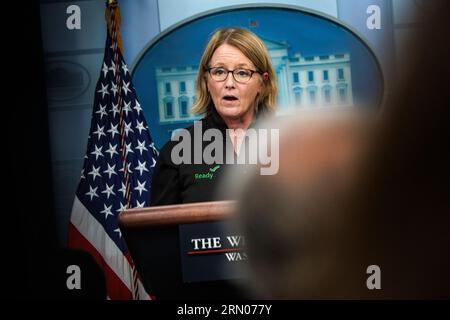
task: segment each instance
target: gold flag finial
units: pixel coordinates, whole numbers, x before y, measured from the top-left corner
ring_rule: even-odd
[[[105,17],[107,24],[107,28],[110,35],[113,40],[117,42],[117,46],[120,50],[120,51],[123,56],[123,50],[121,37],[120,32],[121,20],[121,16],[120,11],[117,0],[107,0],[107,7],[105,11]]]

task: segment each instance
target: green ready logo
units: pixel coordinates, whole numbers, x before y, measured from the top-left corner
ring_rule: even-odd
[[[220,167],[220,165],[216,165],[215,167],[208,169],[210,170],[206,173],[196,173],[194,174],[194,178],[197,180],[202,180],[207,179],[212,180],[214,176],[214,174]]]

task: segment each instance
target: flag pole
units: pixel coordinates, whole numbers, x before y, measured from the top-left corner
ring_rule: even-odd
[[[116,42],[121,54],[123,55],[123,49],[121,35],[120,36],[121,16],[120,11],[117,0],[107,0],[106,3],[105,17],[107,24],[107,28],[110,35],[112,39]]]
[[[112,47],[114,54],[115,80],[119,94],[118,95],[118,105],[120,116],[119,124],[120,130],[122,157],[122,163],[124,171],[124,177],[126,189],[125,197],[126,201],[126,208],[131,208],[131,189],[130,172],[127,163],[127,158],[126,135],[124,121],[123,101],[122,92],[122,80],[120,76],[120,65],[121,61],[119,61],[118,48],[123,57],[123,50],[120,32],[121,16],[117,0],[107,0],[107,7],[105,11],[105,19],[106,17],[108,31],[112,40]],[[133,282],[132,283],[132,295],[134,300],[139,300],[140,297],[138,287],[138,280],[139,276],[135,267],[134,264],[131,265]]]

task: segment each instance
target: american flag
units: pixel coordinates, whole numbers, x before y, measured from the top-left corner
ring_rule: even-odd
[[[69,228],[69,247],[87,250],[103,268],[105,274],[108,299],[148,299],[149,295],[145,291],[134,267],[133,262],[118,225],[118,214],[126,208],[149,206],[152,173],[158,153],[152,141],[142,108],[138,101],[136,93],[132,83],[131,76],[120,50],[120,37],[118,33],[118,7],[108,5],[107,16],[110,20],[110,28],[107,37],[103,62],[99,79],[97,83],[88,145],[80,180],[74,200]]]

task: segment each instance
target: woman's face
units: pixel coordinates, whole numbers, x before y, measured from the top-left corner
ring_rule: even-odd
[[[230,72],[225,81],[219,82],[212,79],[209,73],[207,75],[207,86],[216,109],[219,114],[225,121],[230,120],[236,120],[240,118],[253,117],[256,95],[262,91],[262,83],[260,73],[254,73],[247,83],[238,83]],[[228,44],[221,44],[215,51],[211,59],[209,67],[222,67],[227,70],[233,70],[241,68],[247,69],[255,71],[256,69],[253,63],[237,48]]]

